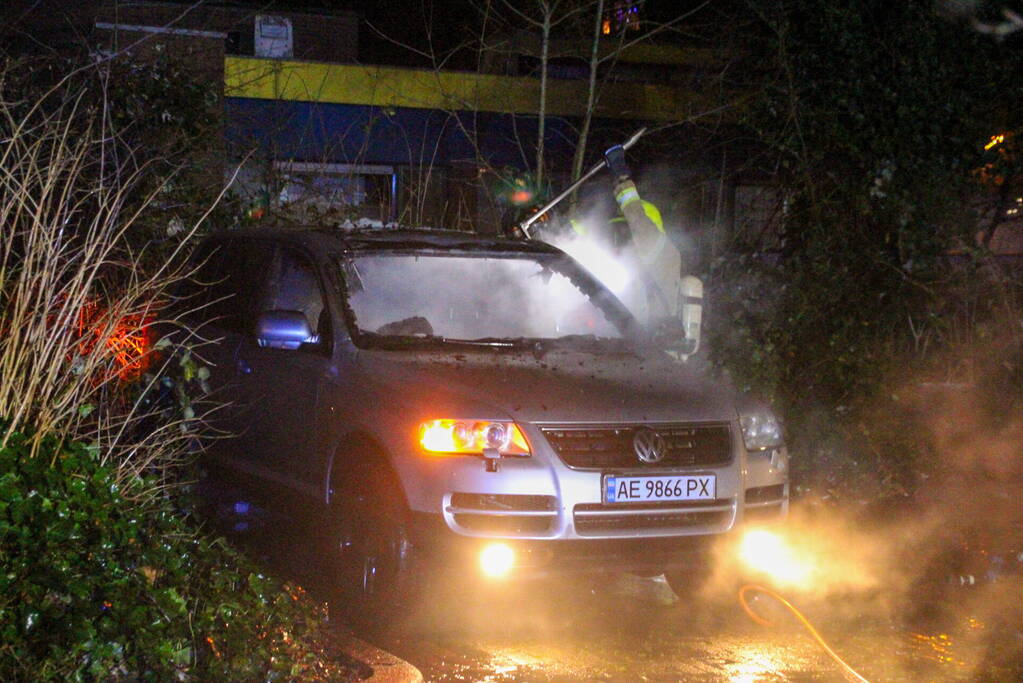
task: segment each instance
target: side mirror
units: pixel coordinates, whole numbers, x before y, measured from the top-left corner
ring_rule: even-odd
[[[698,350],[701,333],[703,300],[703,282],[694,276],[689,275],[682,278],[681,283],[681,320],[687,349],[684,351],[684,355],[692,355]]]
[[[317,342],[304,313],[298,311],[280,310],[273,310],[262,313],[257,321],[256,330],[257,344],[262,347],[286,349],[297,349],[303,344]]]

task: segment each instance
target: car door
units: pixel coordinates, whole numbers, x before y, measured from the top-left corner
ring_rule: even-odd
[[[239,347],[239,362],[248,367],[248,401],[253,407],[251,448],[248,457],[263,475],[277,484],[294,492],[316,495],[314,463],[321,447],[322,407],[321,395],[330,372],[333,343],[331,315],[314,262],[298,249],[282,244],[275,253],[258,311],[296,311],[303,314],[313,334],[305,344],[274,345],[260,342],[253,334],[246,338]]]
[[[211,407],[205,418],[216,437],[213,441],[212,453],[220,465],[231,466],[230,460],[244,451],[249,422],[248,407],[243,399],[245,394],[246,369],[238,363],[238,349],[249,334],[259,299],[260,274],[267,272],[272,254],[267,244],[236,238],[226,238],[206,242],[196,255],[197,268],[184,295],[180,297],[180,303],[186,310],[184,317],[193,332],[189,342],[199,363],[208,369]]]

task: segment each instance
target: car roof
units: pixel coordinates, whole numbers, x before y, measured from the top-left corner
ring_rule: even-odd
[[[412,228],[386,228],[345,230],[301,229],[268,227],[264,228],[238,230],[215,235],[210,239],[272,239],[297,245],[317,253],[375,250],[408,249],[426,249],[509,252],[556,254],[563,253],[557,248],[543,242],[523,239],[514,239],[454,230]]]

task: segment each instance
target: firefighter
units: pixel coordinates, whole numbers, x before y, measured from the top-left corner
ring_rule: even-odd
[[[649,325],[660,319],[674,318],[680,315],[682,272],[682,257],[665,230],[662,218],[657,207],[641,198],[631,177],[631,172],[625,161],[623,146],[617,145],[605,151],[605,160],[614,180],[614,190],[615,198],[628,229],[632,262],[641,285],[626,302],[641,321]]]

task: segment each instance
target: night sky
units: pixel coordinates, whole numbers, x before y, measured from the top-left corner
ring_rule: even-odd
[[[241,0],[225,4],[250,7],[255,11],[289,10],[313,12],[356,11],[360,16],[360,59],[369,63],[392,63],[410,66],[433,66],[425,56],[417,55],[415,51],[445,55],[455,50],[455,56],[445,63],[445,67],[457,69],[474,69],[475,55],[472,43],[478,40],[481,31],[483,14],[488,6],[494,11],[510,14],[500,0],[388,0],[371,2],[346,0]],[[691,9],[700,8],[693,19],[685,24],[681,33],[665,32],[658,40],[681,41],[688,45],[698,45],[706,31],[701,30],[701,22],[722,22],[724,8],[733,4],[731,0],[710,2],[694,0],[647,0],[643,9],[643,19],[652,22],[666,22]],[[522,27],[522,21],[511,19],[502,25],[509,28]],[[516,7],[527,9],[533,5],[527,0],[517,0]],[[432,26],[432,34],[428,36],[426,26]],[[459,46],[470,48],[458,52]],[[606,5],[612,5],[614,0],[607,0]],[[182,5],[193,3],[181,0]]]

